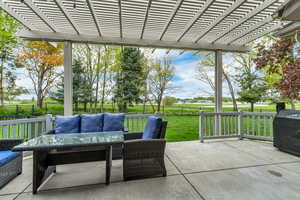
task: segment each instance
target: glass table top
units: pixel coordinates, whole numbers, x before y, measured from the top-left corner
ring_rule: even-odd
[[[59,134],[43,135],[32,139],[28,141],[14,147],[13,150],[16,151],[29,151],[43,149],[60,149],[70,147],[74,147],[97,146],[102,146],[122,143],[124,140],[124,136],[122,131],[116,131],[112,132],[105,132],[85,133],[63,134]]]

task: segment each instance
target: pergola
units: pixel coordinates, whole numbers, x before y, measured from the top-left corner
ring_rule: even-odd
[[[72,43],[86,43],[119,45],[154,48],[162,48],[188,50],[208,50],[216,52],[215,82],[216,86],[216,111],[220,112],[222,108],[222,52],[245,52],[249,50],[246,44],[281,27],[284,23],[274,16],[277,10],[283,6],[287,0],[0,0],[0,7],[24,26],[24,30],[20,31],[19,36],[28,40],[57,41],[65,43],[64,52],[64,88],[64,112],[66,116],[72,114]]]

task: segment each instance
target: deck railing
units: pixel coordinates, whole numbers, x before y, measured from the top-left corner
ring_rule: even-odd
[[[53,122],[51,114],[43,117],[39,118],[19,119],[11,120],[0,121],[0,138],[18,138],[26,140],[36,137],[40,135],[53,128]]]
[[[55,118],[51,115],[47,115],[39,118],[21,119],[11,120],[0,121],[0,138],[18,138],[22,139],[26,141],[30,139],[41,135],[54,128],[55,122]],[[125,118],[124,126],[128,128],[129,131],[136,132],[142,132],[146,124],[147,119],[150,114],[127,114]]]
[[[266,113],[244,112],[240,111],[238,112],[201,112],[199,119],[199,138],[202,142],[206,139],[228,138],[232,137],[236,137],[254,139],[266,140],[273,141],[273,120],[276,113]]]

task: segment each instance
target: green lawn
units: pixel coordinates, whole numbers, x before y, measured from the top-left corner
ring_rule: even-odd
[[[199,117],[198,115],[200,110],[207,112],[212,112],[214,109],[213,104],[186,104],[182,105],[176,104],[178,105],[168,106],[162,108],[162,117],[168,121],[167,136],[166,134],[167,141],[179,141],[198,140],[198,135]],[[37,116],[47,113],[55,115],[63,114],[63,104],[48,104],[41,110],[39,110],[34,107],[34,112],[32,113],[32,104],[19,104],[18,109],[19,115],[24,116],[36,115]],[[7,105],[0,109],[0,115],[16,115],[16,105]],[[261,106],[257,105],[255,108],[255,112],[275,112],[275,104]],[[143,109],[143,106],[139,105],[128,108],[128,113],[142,113]],[[231,112],[233,107],[228,103],[224,103],[223,112]],[[113,110],[112,105],[105,105],[105,112],[117,112],[117,110]],[[249,105],[243,105],[238,108],[244,111],[249,111]],[[151,106],[147,105],[144,113],[153,113]],[[74,113],[84,113],[83,105],[80,105],[79,110]],[[269,127],[267,127],[267,134],[269,134]],[[300,109],[300,105],[298,105],[296,109]],[[257,121],[253,124],[257,127]],[[259,128],[264,131],[263,127]],[[89,108],[86,112],[90,112]],[[250,131],[252,128],[250,124]],[[247,123],[245,121],[245,126]]]
[[[199,117],[197,116],[164,116],[163,118],[167,120],[168,120],[168,124],[167,133],[166,135],[167,141],[182,141],[197,140],[198,138],[198,132],[199,134],[198,127]]]
[[[14,105],[6,105],[0,109],[0,115],[6,115],[10,114],[11,115],[16,113],[16,110],[18,110],[19,114],[28,115],[33,115],[31,114],[39,115],[45,113],[50,113],[55,115],[58,114],[63,114],[63,104],[48,104],[44,106],[42,110],[37,109],[35,105],[33,108],[32,104],[18,104],[18,108]],[[174,104],[176,105],[162,107],[160,112],[169,115],[194,115],[198,114],[200,110],[207,112],[211,112],[215,109],[213,104]],[[275,112],[275,104],[271,104],[269,105],[255,105],[255,112]],[[143,105],[137,105],[128,107],[128,113],[143,113]],[[103,107],[105,112],[118,112],[116,108],[114,110],[111,105],[107,104]],[[227,103],[224,103],[223,110],[225,112],[229,112],[233,111],[231,104]],[[243,104],[244,105],[239,105],[239,109],[245,111],[249,111],[249,105]],[[153,113],[152,107],[150,105],[146,105],[145,113]],[[75,111],[75,113],[85,113],[83,106],[84,105],[80,105],[78,111]],[[300,109],[300,104],[298,104],[296,108]],[[89,106],[86,112],[90,112]],[[94,109],[91,110],[94,112]],[[99,106],[98,109],[99,112]],[[289,104],[288,107],[289,109]]]

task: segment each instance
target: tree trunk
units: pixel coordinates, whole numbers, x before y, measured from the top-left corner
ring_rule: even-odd
[[[0,91],[1,99],[0,97],[1,101],[0,99],[1,103],[1,106],[4,106],[4,96],[3,81],[3,75],[4,71],[3,67],[4,68],[3,64],[3,60],[1,58],[1,64],[0,68],[1,67],[0,71],[1,75],[0,73],[0,80],[1,78],[0,83]]]
[[[107,60],[106,59],[108,58],[105,58],[104,70],[103,79],[102,89],[101,104],[101,112],[104,112],[104,106],[105,94],[106,84],[107,66],[108,68],[107,64]],[[105,48],[106,54],[108,53],[106,47]]]
[[[156,112],[155,107],[152,102],[151,99],[149,102],[152,108],[153,113],[155,113]]]
[[[101,48],[99,47],[98,61],[97,66],[96,82],[96,89],[95,98],[94,107],[95,107],[94,111],[96,114],[97,110],[97,106],[98,96],[99,91],[97,90],[99,90],[99,86],[100,72],[100,56]],[[102,109],[101,112],[103,112]]]
[[[115,102],[116,101],[112,100],[112,111],[114,114],[115,110]]]
[[[159,98],[157,102],[157,112],[160,112],[161,102],[161,98]]]
[[[251,105],[251,112],[254,112],[254,103],[250,103]]]
[[[43,103],[43,97],[40,95],[38,95],[37,98],[37,107],[40,109],[42,109]]]
[[[96,83],[96,90],[95,94],[94,109],[95,114],[97,111],[97,107],[98,97],[99,83],[99,72],[97,72]]]
[[[121,103],[123,102],[119,102],[118,105],[119,112],[125,113],[126,111],[127,113],[127,103],[125,102]]]
[[[75,104],[75,111],[78,111],[78,101],[76,101]]]
[[[146,98],[145,96],[143,103],[143,114],[145,114],[146,108],[146,101],[147,103]]]
[[[84,102],[84,112],[87,112],[87,102]]]
[[[238,110],[237,104],[234,92],[233,86],[228,76],[224,71],[223,69],[223,75],[226,80],[226,82],[227,82],[230,93],[232,100],[233,106],[233,110],[236,111]]]
[[[126,102],[122,104],[122,112],[127,113],[127,103]]]
[[[42,109],[43,103],[43,98],[44,100],[42,89],[41,81],[40,80],[38,85],[37,92],[37,107],[40,109]]]

